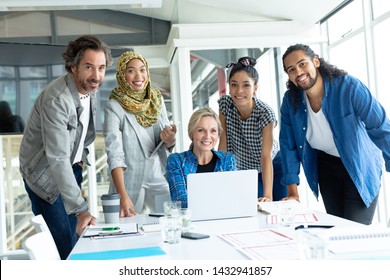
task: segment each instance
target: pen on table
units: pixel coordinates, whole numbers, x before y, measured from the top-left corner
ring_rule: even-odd
[[[118,230],[121,228],[117,227],[106,227],[101,229],[104,231],[111,231]]]
[[[141,234],[138,232],[131,232],[129,233],[121,233],[117,234],[103,235],[96,235],[90,236],[90,239],[99,239],[114,238],[118,238],[130,236],[136,236]]]
[[[152,217],[161,217],[166,216],[162,213],[149,213],[149,216]]]
[[[296,227],[295,226],[295,230],[301,229],[312,228],[331,228],[335,226],[332,225],[300,225]]]

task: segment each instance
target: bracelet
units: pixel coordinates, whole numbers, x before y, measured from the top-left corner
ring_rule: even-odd
[[[166,149],[170,150],[173,149],[175,147],[176,143],[171,146]]]

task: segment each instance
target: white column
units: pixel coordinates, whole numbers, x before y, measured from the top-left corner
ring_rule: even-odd
[[[97,192],[96,171],[96,166],[95,149],[95,145],[93,142],[89,147],[89,152],[88,159],[91,165],[87,167],[88,175],[88,200],[89,210],[91,214],[97,218],[98,218],[97,196]]]
[[[170,70],[171,84],[173,122],[177,123],[180,122],[178,128],[176,150],[180,152],[188,149],[191,141],[188,137],[187,128],[190,117],[193,111],[192,93],[191,84],[190,52],[188,47],[178,47],[174,57],[173,57]]]
[[[0,135],[0,225],[1,229],[0,238],[0,254],[5,254],[7,251],[7,244],[6,231],[5,200],[4,198],[5,194],[4,178],[3,153],[3,136]]]

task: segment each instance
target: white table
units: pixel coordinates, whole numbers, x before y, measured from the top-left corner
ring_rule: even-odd
[[[273,228],[291,235],[295,234],[294,226],[290,227],[281,227],[277,225],[268,225],[266,221],[267,215],[259,211],[255,217],[205,221],[191,223],[193,228],[191,231],[210,235],[210,238],[197,240],[181,239],[180,243],[176,244],[168,244],[163,242],[160,232],[145,233],[141,235],[117,238],[101,239],[80,238],[71,253],[72,254],[86,253],[107,251],[159,246],[167,254],[155,256],[145,257],[141,259],[191,260],[244,260],[248,258],[233,246],[220,238],[217,234],[232,232],[257,230],[267,228]],[[347,220],[323,213],[315,211],[315,215],[319,218],[319,224],[324,225],[344,226],[349,227],[354,226],[358,227],[363,225]],[[158,223],[158,218],[141,215],[121,219],[120,223],[136,222],[140,225],[148,223]]]

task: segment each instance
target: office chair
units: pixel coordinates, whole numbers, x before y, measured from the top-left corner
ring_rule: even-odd
[[[25,240],[23,244],[23,248],[25,249],[29,256],[30,260],[59,260],[61,259],[57,248],[53,238],[50,231],[43,231],[35,234],[29,237]]]
[[[42,215],[40,213],[39,215],[33,216],[30,220],[30,224],[34,226],[36,233],[42,232],[45,231],[50,231]]]

